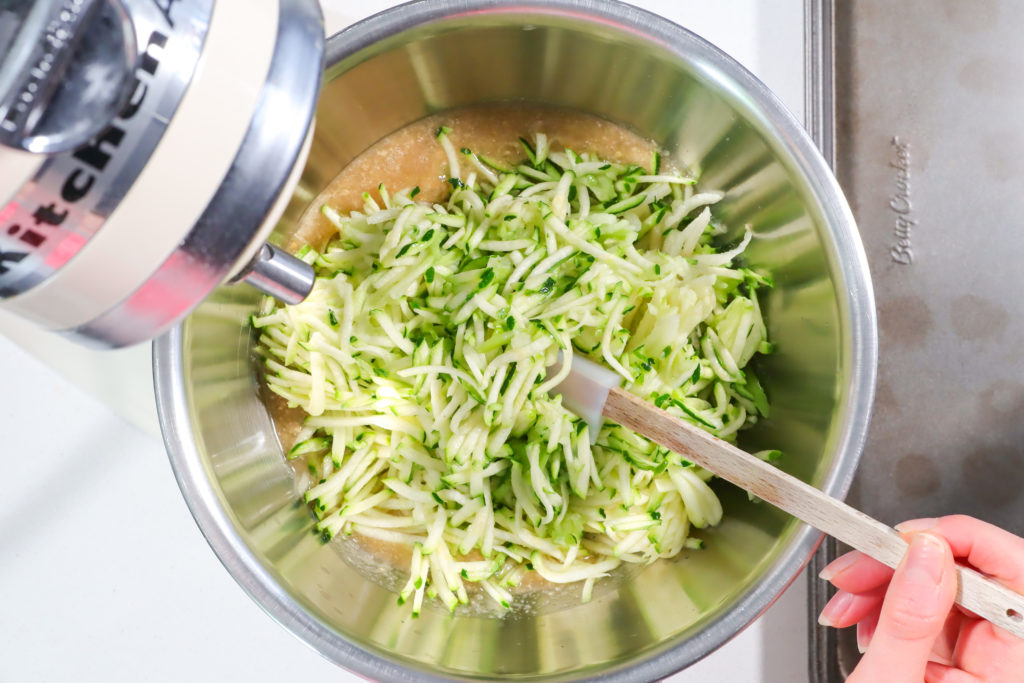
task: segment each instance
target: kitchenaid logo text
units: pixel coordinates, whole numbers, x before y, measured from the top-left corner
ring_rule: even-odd
[[[30,250],[38,250],[55,234],[68,217],[71,207],[79,203],[92,193],[97,182],[126,138],[129,122],[139,111],[147,95],[151,78],[155,76],[168,36],[155,30],[150,36],[145,50],[140,56],[135,86],[131,96],[115,121],[87,146],[73,152],[74,168],[65,177],[59,189],[63,205],[53,201],[45,204],[41,203],[29,213],[29,206],[22,207],[22,211],[13,203],[6,209],[0,209],[0,221],[15,214],[9,225],[0,230],[0,279],[28,256]],[[11,294],[0,287],[0,297]]]
[[[169,26],[173,28],[175,25],[171,16],[173,7],[179,0],[153,0],[153,2],[159,12],[163,15]]]
[[[916,227],[917,221],[912,216],[913,206],[911,200],[910,144],[902,140],[897,136],[893,136],[891,143],[895,158],[889,163],[889,167],[895,170],[895,189],[889,198],[888,207],[894,215],[893,240],[890,249],[890,257],[894,262],[908,266],[915,260],[911,242],[912,229]]]
[[[150,37],[145,52],[141,55],[136,86],[127,104],[112,124],[87,146],[77,151],[72,156],[83,164],[69,174],[61,190],[61,198],[70,203],[78,202],[86,196],[125,138],[126,130],[120,123],[127,123],[137,114],[148,92],[147,78],[155,75],[163,49],[167,41],[167,36],[155,31]]]

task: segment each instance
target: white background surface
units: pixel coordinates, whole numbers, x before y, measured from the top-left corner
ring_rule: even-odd
[[[5,318],[0,320],[0,362],[0,682],[201,681],[261,683],[310,680],[359,680],[322,659],[261,612],[218,563],[193,522],[174,481],[161,443],[155,434],[147,347],[105,355],[71,349],[57,340],[44,338]],[[802,119],[802,0],[637,0],[634,4],[656,11],[699,33],[734,56],[767,83]],[[768,613],[725,647],[670,680],[679,682],[736,681],[755,683],[807,682],[807,616],[805,583],[802,576]],[[331,28],[397,4],[385,0],[325,0]]]

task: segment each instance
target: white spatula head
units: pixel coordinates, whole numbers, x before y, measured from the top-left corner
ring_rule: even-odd
[[[594,362],[574,354],[569,361],[569,371],[559,383],[551,389],[551,393],[561,395],[564,406],[584,420],[588,425],[591,444],[595,442],[604,419],[603,411],[610,389],[620,386],[623,378],[618,374]],[[556,363],[550,368],[549,376],[555,376],[563,372],[564,355],[560,351]]]

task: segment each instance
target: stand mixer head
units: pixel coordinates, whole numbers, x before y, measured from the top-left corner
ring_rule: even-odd
[[[266,241],[289,199],[307,153],[323,64],[323,22],[316,0],[253,0],[244,3],[201,0],[13,0],[0,7],[0,308],[88,346],[115,348],[151,339],[182,319],[220,283],[245,281],[287,302],[301,301],[313,286],[312,268]]]

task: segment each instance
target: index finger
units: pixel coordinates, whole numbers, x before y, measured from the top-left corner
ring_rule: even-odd
[[[897,529],[904,533],[924,531],[927,525],[930,532],[942,535],[948,542],[955,558],[964,560],[979,571],[992,577],[1017,592],[1024,592],[1024,539],[989,523],[964,515],[953,515],[931,520],[918,520],[905,524],[897,525]]]

